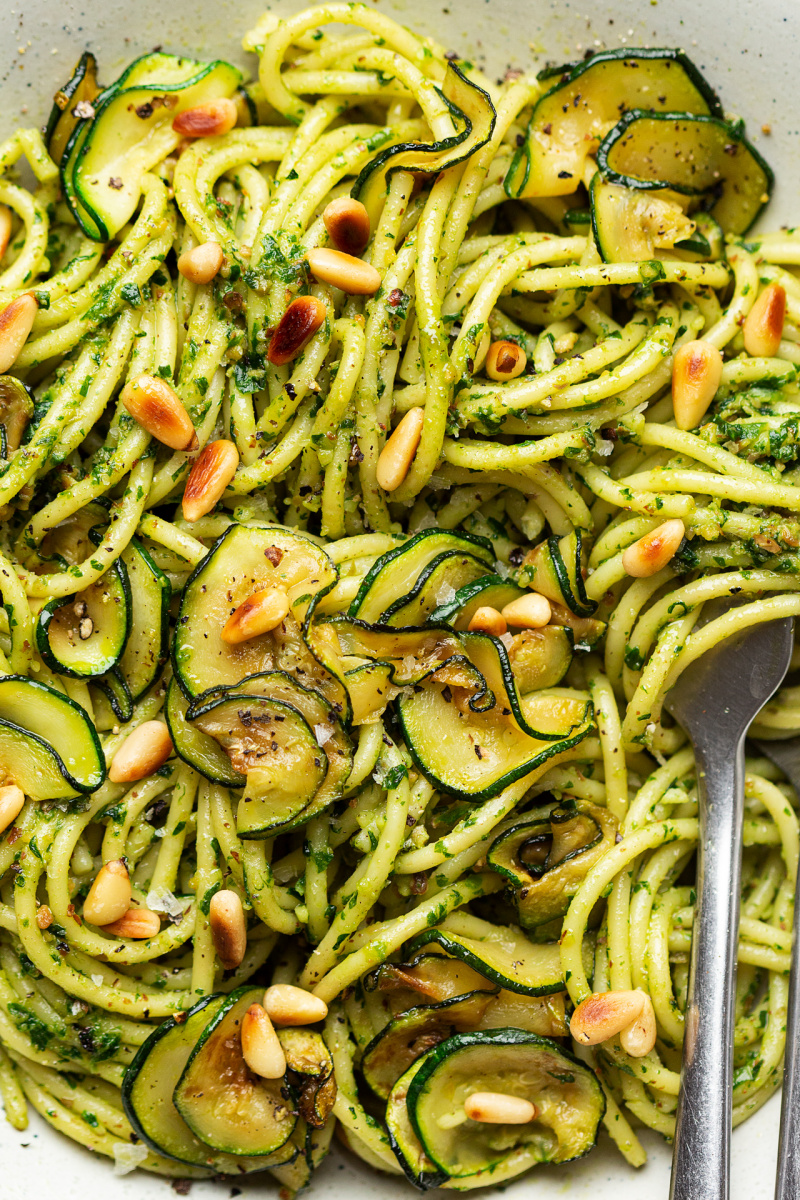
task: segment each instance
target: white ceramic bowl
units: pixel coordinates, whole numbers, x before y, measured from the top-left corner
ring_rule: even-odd
[[[778,183],[764,226],[800,223],[800,107],[795,80],[800,49],[800,11],[795,0],[606,0],[378,0],[375,7],[462,52],[499,77],[507,68],[579,58],[587,48],[666,45],[682,47],[720,92],[726,112],[745,118],[751,137],[776,171]],[[169,50],[247,61],[240,49],[240,37],[264,9],[290,13],[306,6],[297,0],[266,4],[258,0],[0,0],[0,137],[22,124],[44,123],[52,97],[85,47],[97,53],[103,79],[112,78],[128,61],[157,45]],[[18,1135],[0,1118],[0,1200],[168,1200],[170,1182],[138,1172],[120,1179],[113,1176],[110,1161],[97,1158],[59,1135],[33,1114],[29,1131]],[[642,1136],[651,1159],[638,1173],[627,1166],[605,1137],[587,1160],[561,1167],[539,1167],[506,1190],[509,1200],[520,1200],[534,1188],[538,1200],[587,1197],[598,1200],[667,1200],[670,1152],[662,1140],[648,1131]],[[732,1200],[765,1200],[773,1195],[779,1102],[777,1096],[733,1135]],[[312,1200],[367,1200],[378,1192],[386,1200],[412,1196],[409,1186],[372,1172],[335,1151],[313,1180]],[[192,1200],[228,1200],[231,1184],[193,1183]],[[277,1185],[244,1179],[237,1183],[244,1197],[277,1193]]]

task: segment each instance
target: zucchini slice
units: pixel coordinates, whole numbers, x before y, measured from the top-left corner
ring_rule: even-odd
[[[466,913],[451,913],[440,925],[418,935],[411,943],[411,952],[436,944],[447,954],[457,958],[489,981],[508,991],[528,996],[541,996],[563,991],[565,987],[558,944],[531,942],[520,929],[512,926],[498,926]]]
[[[441,1186],[449,1177],[427,1155],[411,1123],[407,1105],[407,1097],[411,1083],[426,1061],[427,1054],[413,1063],[396,1082],[387,1100],[385,1119],[390,1144],[409,1182],[416,1188],[423,1191]]]
[[[337,571],[325,552],[305,536],[279,526],[259,527],[232,525],[216,542],[185,584],[173,642],[174,671],[187,698],[198,697],[212,689],[235,686],[249,677],[269,670],[284,670],[297,675],[334,701],[343,704],[344,690],[315,659],[303,637],[301,626],[312,610],[317,597],[326,593],[336,581]],[[234,610],[254,593],[269,586],[284,587],[291,606],[289,615],[277,629],[233,646],[221,640],[222,628]]]
[[[574,648],[580,650],[587,650],[594,646],[604,635],[606,628],[606,623],[591,617],[587,618],[577,616],[566,606],[556,601],[551,601],[551,616],[550,625],[561,627],[572,632]]]
[[[401,169],[421,174],[436,175],[443,170],[467,159],[488,142],[494,131],[496,113],[489,95],[475,83],[466,77],[454,63],[449,62],[441,92],[459,129],[454,135],[428,144],[413,142],[395,145],[378,154],[367,163],[353,184],[350,195],[362,201],[371,212],[384,197],[391,175]]]
[[[556,625],[549,625],[539,629],[525,630],[514,636],[507,650],[508,659],[517,688],[521,696],[542,689],[553,688],[562,681],[573,659],[574,636],[571,629]]]
[[[97,581],[78,593],[63,599],[53,599],[43,607],[38,618],[35,631],[36,648],[45,662],[55,673],[74,678],[93,678],[109,671],[119,662],[128,640],[132,622],[131,590],[125,565],[117,559]]]
[[[103,722],[98,728],[111,728],[116,722],[125,723],[130,720],[133,714],[133,701],[127,684],[118,667],[114,667],[106,674],[93,680],[93,689],[92,696],[96,719]]]
[[[477,991],[454,997],[434,1005],[429,1004],[411,1008],[395,1016],[365,1049],[360,1067],[367,1083],[376,1095],[387,1100],[396,1081],[421,1054],[456,1032],[475,1030],[494,996],[493,991]]]
[[[30,388],[20,380],[11,375],[0,375],[0,451],[5,460],[20,446],[24,434],[35,410],[35,397]]]
[[[511,882],[516,894],[520,923],[524,929],[532,929],[564,915],[572,899],[589,871],[615,843],[618,822],[607,810],[584,801],[564,800],[551,809],[548,816],[524,820],[503,833],[494,841],[487,855],[487,864]]]
[[[181,759],[211,782],[230,788],[244,787],[247,776],[235,770],[228,755],[217,740],[186,719],[188,704],[174,677],[170,681],[166,693],[164,713],[176,753]]]
[[[603,50],[584,61],[541,74],[539,79],[560,75],[558,81],[535,103],[524,143],[512,160],[505,182],[506,193],[513,197],[558,196],[574,194],[581,182],[587,158],[595,153],[599,141],[619,121],[620,113],[630,109],[646,108],[660,113],[677,111],[722,116],[719,100],[692,62],[681,51],[673,49]]]
[[[670,192],[653,194],[607,182],[598,171],[594,176],[590,188],[593,236],[602,260],[609,263],[648,261],[659,258],[659,251],[671,249],[691,242],[696,230],[696,223],[684,213],[682,206],[670,197]]]
[[[456,1034],[430,1052],[408,1087],[407,1104],[410,1122],[429,1158],[453,1179],[491,1173],[504,1165],[521,1171],[538,1162],[562,1163],[583,1156],[594,1146],[606,1103],[602,1089],[593,1072],[554,1042],[520,1030],[499,1029],[482,1032]],[[536,1105],[537,1117],[527,1125],[495,1125],[471,1120],[464,1115],[464,1101],[474,1092],[497,1092],[527,1099]]]
[[[245,789],[238,806],[237,833],[244,838],[271,836],[274,830],[291,825],[310,804],[325,779],[328,763],[312,730],[297,709],[268,697],[237,694],[234,698],[222,697],[212,701],[196,712],[194,721],[201,732],[215,739],[227,752],[233,769],[246,776]]]
[[[44,139],[50,156],[56,164],[60,163],[72,132],[84,115],[78,105],[91,105],[100,90],[97,80],[97,63],[94,55],[88,49],[81,56],[70,79],[55,95],[53,105],[44,133]]]
[[[156,52],[137,61],[96,100],[95,115],[77,126],[68,145],[64,176],[70,180],[66,195],[75,215],[87,235],[104,241],[113,237],[129,221],[139,204],[142,176],[165,157],[181,140],[172,127],[173,118],[181,111],[223,97],[232,97],[243,78],[238,69],[225,61],[202,63]]]
[[[131,630],[119,663],[119,668],[134,702],[140,699],[156,680],[168,658],[169,630],[169,609],[171,598],[171,586],[169,580],[158,568],[141,542],[133,538],[122,557],[130,588],[131,614]]]
[[[7,779],[12,779],[29,796],[36,800],[68,799],[95,791],[106,777],[105,760],[97,734],[85,710],[66,696],[44,684],[24,677],[11,675],[0,679],[0,765]]]
[[[405,601],[426,569],[440,555],[448,552],[469,554],[486,563],[487,573],[494,571],[495,560],[493,548],[487,539],[472,534],[430,528],[419,532],[401,546],[389,551],[376,560],[364,579],[347,615],[372,624],[384,622],[384,617],[398,601]]]
[[[444,597],[451,596],[466,585],[473,583],[490,573],[486,563],[470,554],[450,551],[440,554],[422,571],[410,592],[393,603],[380,617],[381,624],[398,627],[419,626],[425,622]]]
[[[744,135],[744,124],[727,122],[720,117],[676,111],[657,113],[635,109],[623,116],[604,138],[597,152],[598,168],[606,180],[630,188],[644,190],[669,188],[683,195],[705,197],[705,206],[725,232],[740,236],[748,230],[770,198],[774,182],[773,171]]]
[[[583,576],[583,550],[581,532],[574,530],[560,538],[551,537],[537,546],[525,556],[517,574],[517,580],[520,584],[534,589],[552,601],[565,606],[578,617],[591,617],[598,607],[586,594]]]
[[[393,663],[377,661],[361,664],[346,671],[343,678],[349,695],[351,714],[351,723],[355,726],[368,722],[382,715],[388,703],[398,695],[398,690],[392,682],[394,667]]]
[[[336,1098],[337,1090],[332,1057],[322,1037],[318,1032],[305,1028],[285,1028],[277,1031],[287,1061],[287,1078],[297,1095],[297,1108],[306,1125],[315,1130],[323,1128],[331,1114]]]
[[[289,1141],[297,1122],[297,1114],[284,1096],[286,1078],[268,1080],[251,1073],[244,1060],[241,1048],[241,1024],[248,1007],[263,1000],[263,989],[246,986],[236,990],[222,1000],[199,1034],[174,1088],[173,1105],[197,1139],[214,1150],[238,1156],[256,1157],[274,1154]]]
[[[173,1092],[204,1028],[218,1013],[227,997],[215,995],[206,997],[179,1018],[170,1018],[155,1029],[139,1049],[126,1072],[122,1087],[122,1100],[125,1113],[137,1135],[156,1152],[181,1163],[233,1175],[260,1170],[290,1159],[297,1152],[275,1154],[269,1162],[260,1156],[244,1157],[216,1152],[194,1135],[173,1103]]]
[[[483,574],[479,578],[460,587],[453,597],[440,603],[430,614],[429,622],[433,624],[449,624],[459,631],[468,629],[469,623],[477,609],[484,606],[490,606],[500,611],[505,605],[525,594],[524,590],[515,585],[512,581],[495,574]]]
[[[462,692],[432,680],[397,699],[397,711],[409,752],[419,770],[437,787],[454,796],[476,800],[492,798],[515,780],[530,775],[530,782],[588,735],[594,725],[592,704],[567,693],[536,692],[518,700],[525,726],[538,730],[536,738],[527,733],[511,707],[497,703],[485,711],[475,711],[474,704],[466,703]],[[515,687],[505,694],[515,695]]]

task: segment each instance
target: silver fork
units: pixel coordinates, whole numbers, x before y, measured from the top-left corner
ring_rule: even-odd
[[[800,972],[796,951],[800,937],[800,903],[796,902],[794,910],[792,957],[786,1026],[786,1043],[775,1200],[798,1200],[800,1196],[800,1100],[800,1066],[796,1049],[796,1041],[800,1028]],[[752,743],[763,754],[779,766],[796,792],[800,793],[800,736],[783,741],[767,741],[752,739]]]
[[[684,671],[667,700],[667,708],[690,736],[696,756],[700,835],[698,848],[697,897],[691,952],[683,1063],[670,1192],[671,1200],[728,1200],[731,1125],[734,1009],[733,998],[739,912],[744,779],[744,738],[751,721],[780,685],[789,666],[792,644],[792,621],[787,619],[754,627],[723,642]]]

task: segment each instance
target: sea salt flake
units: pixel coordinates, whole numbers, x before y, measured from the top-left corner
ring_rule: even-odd
[[[92,983],[99,987],[103,985],[105,981],[103,976],[99,974],[94,974],[90,976]]]
[[[113,1147],[114,1159],[114,1176],[124,1176],[133,1171],[148,1158],[148,1148],[142,1144],[134,1144],[123,1142],[116,1142]]]
[[[610,440],[602,439],[596,439],[595,452],[603,457],[611,455],[615,444]]]
[[[170,890],[163,886],[151,890],[147,895],[146,900],[147,907],[156,913],[163,913],[173,918],[182,917],[185,907],[174,895]]]
[[[436,597],[437,604],[442,604],[451,602],[456,597],[456,591],[449,583],[443,582],[437,590]]]
[[[328,725],[322,724],[314,725],[314,732],[318,745],[322,747],[332,738],[333,734],[332,728]]]

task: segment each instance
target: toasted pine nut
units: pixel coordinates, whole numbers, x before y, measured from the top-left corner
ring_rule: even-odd
[[[150,720],[141,724],[129,734],[116,752],[108,771],[109,781],[117,783],[132,782],[149,776],[165,763],[173,751],[173,746],[167,726],[159,720]]]
[[[221,439],[206,445],[194,463],[185,486],[182,504],[184,518],[190,523],[197,520],[212,510],[233,478],[239,462],[238,450],[232,441]]]
[[[507,631],[507,622],[502,613],[490,606],[482,606],[477,609],[470,620],[468,626],[469,632],[482,632],[498,638]]]
[[[773,282],[758,296],[745,321],[743,329],[744,345],[747,353],[755,357],[771,357],[777,354],[782,336],[786,306],[786,292],[780,284]]]
[[[683,522],[676,518],[667,521],[648,533],[626,548],[622,556],[622,566],[627,574],[635,578],[642,578],[654,575],[667,565],[673,557],[685,535],[685,527]]]
[[[348,196],[344,196],[330,202],[323,211],[323,220],[327,231],[336,249],[349,255],[358,256],[362,254],[369,241],[370,231],[370,219],[366,208],[361,202]]]
[[[223,264],[224,256],[221,246],[216,241],[207,241],[181,254],[177,261],[178,270],[189,282],[200,285],[209,283],[218,273]]]
[[[645,992],[621,990],[592,994],[577,1006],[570,1020],[570,1031],[575,1040],[584,1045],[595,1045],[607,1040],[619,1033],[638,1018],[644,1006]]]
[[[303,296],[293,300],[284,313],[270,340],[267,353],[268,360],[275,365],[283,365],[293,360],[324,322],[326,315],[326,307],[320,299],[312,296]]]
[[[672,376],[672,392],[675,420],[679,429],[686,430],[694,429],[700,423],[715,395],[720,383],[723,363],[720,351],[714,346],[702,340],[695,340],[682,345],[675,355]]]
[[[130,414],[145,430],[162,443],[175,450],[192,451],[197,448],[198,442],[195,430],[188,413],[174,389],[164,380],[148,374],[143,374],[134,380],[127,383],[120,394],[120,398]]]
[[[14,822],[24,806],[25,796],[22,790],[15,784],[11,783],[0,787],[0,833],[2,833]]]
[[[4,256],[8,247],[10,241],[12,228],[12,217],[11,210],[6,206],[0,206],[0,260]]]
[[[84,919],[96,926],[105,926],[122,918],[128,911],[131,905],[131,885],[128,871],[124,862],[120,860],[112,860],[102,866],[91,886],[84,902],[83,913]]]
[[[302,1025],[314,1023],[323,1020],[327,1014],[327,1004],[321,999],[302,988],[287,984],[277,984],[266,989],[263,1007],[274,1024],[287,1025]]]
[[[217,892],[212,896],[209,909],[209,922],[215,949],[218,957],[226,970],[237,968],[244,959],[247,945],[247,936],[246,921],[240,897],[235,891],[225,889]]]
[[[407,474],[418,448],[424,423],[424,408],[416,407],[409,410],[400,421],[382,449],[377,462],[376,476],[379,486],[388,492],[394,491],[401,485]]]
[[[160,918],[156,913],[146,908],[130,908],[121,918],[102,927],[104,931],[122,937],[139,940],[149,939],[157,935],[160,931]]]
[[[498,381],[507,381],[515,378],[522,374],[527,364],[527,356],[520,346],[513,342],[502,340],[494,342],[490,345],[485,364],[486,374],[492,379]]]
[[[376,268],[360,259],[340,251],[327,248],[308,250],[307,257],[311,272],[318,279],[351,294],[364,295],[373,295],[381,285],[381,277]]]
[[[241,1030],[241,1041],[243,1057],[250,1070],[255,1074],[267,1079],[279,1079],[286,1073],[286,1059],[283,1049],[265,1009],[260,1004],[252,1004],[243,1018]]]
[[[220,98],[185,110],[176,115],[172,123],[173,130],[182,136],[196,138],[225,134],[235,126],[238,114],[235,102],[228,98]]]
[[[657,1024],[653,1005],[649,995],[645,994],[644,1004],[641,1014],[628,1026],[621,1031],[619,1037],[621,1047],[628,1054],[634,1057],[643,1057],[654,1048],[657,1035]]]
[[[464,1110],[468,1118],[479,1122],[495,1124],[526,1124],[534,1120],[538,1111],[535,1105],[525,1098],[494,1092],[476,1092],[467,1097],[464,1103]]]
[[[287,594],[278,588],[268,588],[255,593],[237,607],[226,623],[221,633],[222,640],[229,644],[238,644],[275,629],[287,615],[290,607]]]
[[[551,605],[546,597],[536,592],[531,592],[503,606],[502,615],[509,625],[519,628],[541,628],[548,624],[552,614]]]
[[[41,930],[47,930],[53,922],[53,915],[49,906],[43,904],[38,907],[36,914],[36,921],[37,927]]]
[[[5,373],[14,365],[30,333],[39,308],[37,300],[31,295],[27,293],[16,298],[0,312],[0,373]]]

